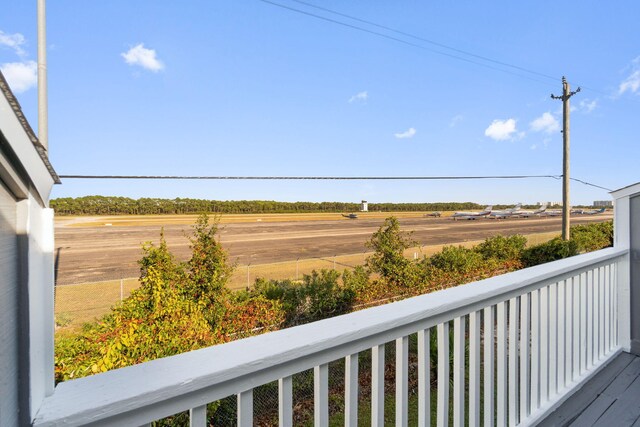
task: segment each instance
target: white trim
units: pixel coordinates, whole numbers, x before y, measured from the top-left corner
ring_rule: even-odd
[[[47,205],[54,180],[39,154],[16,115],[12,107],[4,96],[0,96],[0,129],[11,149],[16,155],[18,159],[29,175],[29,178],[35,187],[36,197],[38,197]]]
[[[46,398],[34,422],[36,426],[57,425],[63,422],[72,425],[123,420],[142,423],[210,402],[304,370],[311,366],[317,366],[441,323],[533,290],[573,275],[582,270],[611,262],[626,254],[626,251],[609,248],[602,250],[542,265],[402,301],[304,325],[186,353],[63,383],[58,386],[52,396]]]

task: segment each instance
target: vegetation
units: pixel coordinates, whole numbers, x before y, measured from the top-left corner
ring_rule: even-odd
[[[448,246],[435,255],[417,260],[403,258],[403,251],[413,245],[409,235],[402,232],[396,219],[389,217],[367,243],[374,251],[365,264],[350,271],[323,270],[304,276],[301,281],[257,279],[253,288],[237,292],[230,291],[226,286],[234,267],[217,239],[218,225],[203,214],[193,228],[193,234],[190,238],[192,257],[184,263],[176,263],[162,235],[158,246],[148,243],[143,246],[144,255],[140,261],[142,285],[97,323],[85,325],[84,331],[75,336],[60,336],[56,343],[55,369],[57,382],[67,380],[184,352],[286,327],[298,325],[346,313],[357,309],[460,284],[529,266],[608,246],[612,243],[613,228],[611,223],[572,227],[574,239],[568,242],[558,239],[525,249],[526,239],[521,236],[495,236],[470,249],[459,246]],[[233,410],[233,404],[222,401],[208,406],[210,415],[215,418]],[[182,414],[162,422],[163,426],[183,423]],[[430,346],[435,346],[434,335]]]
[[[158,214],[188,214],[211,213],[310,213],[333,212],[351,212],[360,210],[360,204],[356,203],[332,202],[284,202],[255,200],[251,201],[222,201],[182,198],[170,199],[148,198],[133,199],[124,197],[98,196],[86,196],[75,198],[60,198],[51,200],[50,205],[55,211],[57,215],[85,215]],[[479,204],[468,202],[446,202],[442,203],[370,203],[368,208],[372,211],[445,211],[482,209]]]

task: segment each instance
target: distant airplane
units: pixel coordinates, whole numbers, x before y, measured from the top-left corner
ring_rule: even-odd
[[[457,212],[452,215],[453,220],[461,219],[474,220],[488,215],[491,214],[492,210],[493,207],[491,205],[486,207],[483,211],[479,212]]]
[[[603,208],[595,210],[583,211],[582,213],[586,215],[595,215],[600,214],[605,212],[606,208],[603,207]]]
[[[518,216],[521,217],[528,218],[532,216],[539,216],[544,213],[546,212],[546,206],[541,206],[541,207],[534,211],[530,211],[522,210],[518,212]]]
[[[522,205],[523,204],[519,203],[517,205],[511,208],[505,210],[497,211],[493,211],[490,213],[491,217],[498,218],[505,218],[515,216],[519,214]]]
[[[354,213],[351,213],[347,215],[343,214],[341,215],[344,217],[351,219],[357,219],[358,217],[358,215]]]
[[[435,212],[424,214],[424,217],[441,217],[442,213],[438,211],[435,211]]]

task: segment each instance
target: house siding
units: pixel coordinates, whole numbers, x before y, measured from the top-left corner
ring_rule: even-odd
[[[19,368],[19,321],[18,317],[19,295],[18,262],[18,253],[16,229],[16,201],[0,180],[0,325],[4,326],[0,330],[0,397],[0,427],[19,425],[18,417],[19,399]]]

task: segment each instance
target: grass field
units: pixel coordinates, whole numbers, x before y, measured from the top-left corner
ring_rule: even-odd
[[[77,331],[86,322],[90,322],[107,313],[113,305],[129,295],[131,291],[139,286],[138,277],[114,280],[58,286],[55,291],[55,309],[56,329],[57,333]],[[302,259],[276,263],[249,265],[238,265],[229,283],[229,287],[235,290],[244,288],[253,284],[256,278],[297,280],[302,278],[303,274],[310,274],[313,270],[334,269],[340,271],[364,264],[369,252],[331,257]],[[405,252],[406,258],[429,256],[441,250],[443,245],[409,248]],[[545,242],[558,235],[556,232],[527,235],[528,245],[533,245]],[[452,244],[468,247],[476,245],[482,241],[469,241]]]

